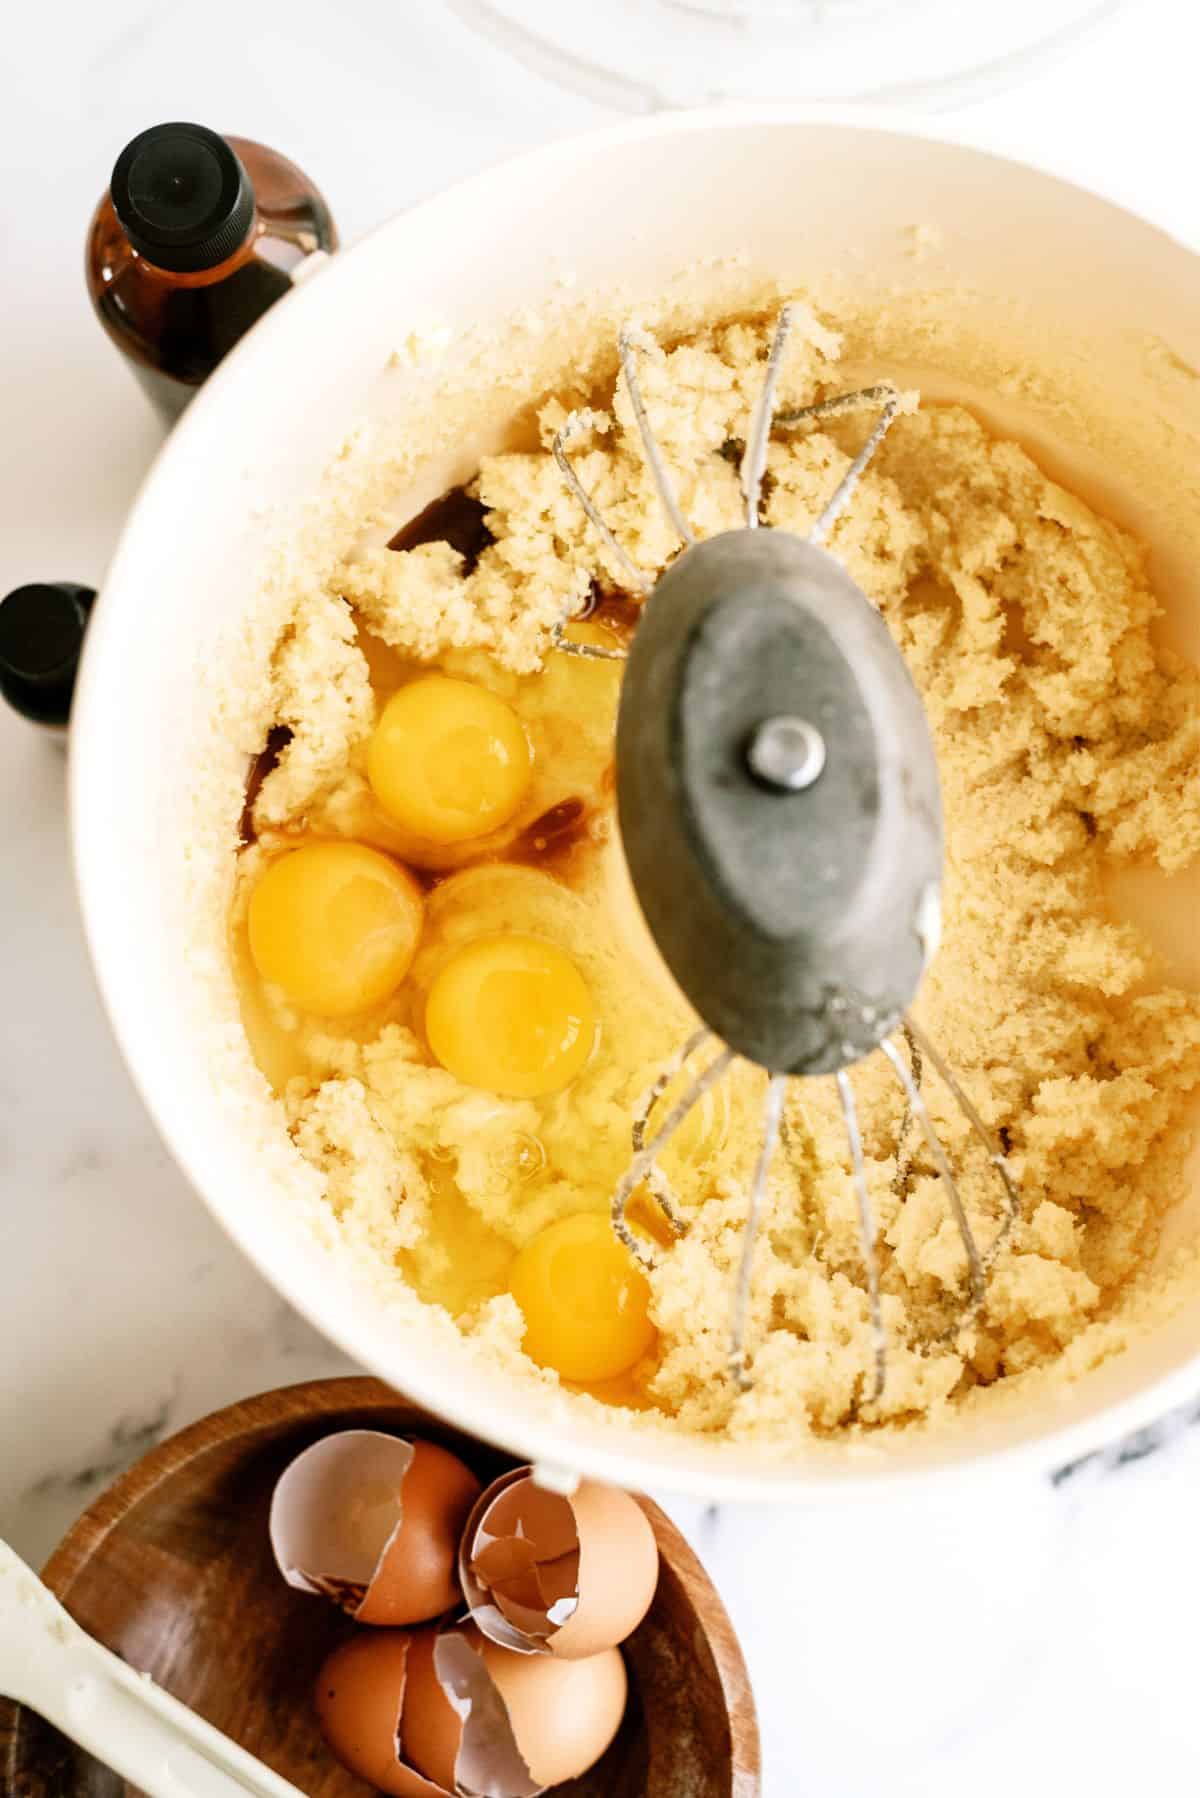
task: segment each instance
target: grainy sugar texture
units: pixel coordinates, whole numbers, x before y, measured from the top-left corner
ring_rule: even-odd
[[[1200,856],[1200,679],[1152,645],[1156,602],[1139,545],[957,405],[916,405],[913,395],[828,543],[885,618],[923,695],[938,749],[947,825],[943,940],[916,1013],[974,1100],[1021,1190],[1021,1219],[996,1261],[979,1316],[954,1334],[967,1288],[962,1244],[919,1131],[900,1132],[903,1095],[878,1054],[854,1073],[877,1220],[890,1365],[882,1401],[870,1405],[873,1350],[855,1197],[842,1118],[829,1082],[793,1083],[754,1273],[749,1335],[754,1384],[740,1395],[727,1375],[729,1304],[759,1130],[763,1077],[739,1068],[666,1159],[689,1229],[651,1274],[658,1347],[627,1390],[648,1424],[796,1444],[815,1433],[906,1426],[1087,1368],[1123,1346],[1181,1176],[1200,1064],[1200,1003],[1169,980],[1145,939],[1109,904],[1107,870],[1134,857],[1179,872]],[[566,874],[504,861],[526,816],[485,849],[501,865],[449,880],[430,898],[427,961],[474,929],[520,928],[550,937],[575,957],[594,993],[602,1029],[594,1059],[567,1093],[518,1102],[468,1088],[432,1061],[421,1031],[422,956],[398,999],[348,1030],[297,1017],[269,992],[257,1000],[280,1060],[281,1124],[322,1180],[326,1205],[362,1262],[456,1312],[461,1329],[528,1379],[554,1380],[525,1361],[505,1274],[514,1251],[556,1216],[605,1208],[629,1155],[631,1109],[692,1022],[655,962],[623,887],[611,809],[611,733],[619,674],[554,654],[550,629],[623,576],[565,488],[549,448],[565,403],[551,394],[540,410],[540,444],[483,459],[474,484],[492,539],[473,567],[438,541],[403,553],[361,543],[348,520],[342,549],[301,594],[275,656],[274,714],[294,735],[257,799],[258,845],[243,857],[238,907],[263,860],[300,832],[341,833],[405,852],[375,808],[364,775],[364,744],[393,670],[434,664],[492,685],[526,718],[540,758],[532,811],[578,798],[589,821]],[[762,380],[771,319],[732,319],[640,356],[645,402],[687,515],[702,538],[742,522],[736,453]],[[625,391],[609,382],[574,453],[578,472],[631,557],[656,574],[679,549],[644,460]],[[869,422],[776,431],[765,476],[764,522],[804,534],[830,495]],[[940,1080],[927,1072],[923,1090],[985,1248],[1001,1224],[1000,1190]],[[835,324],[800,307],[779,396],[786,409],[844,388]]]

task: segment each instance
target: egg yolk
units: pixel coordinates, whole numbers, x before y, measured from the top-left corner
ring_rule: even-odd
[[[429,991],[425,1019],[427,1039],[436,1059],[463,1082],[504,1096],[530,1098],[561,1091],[578,1075],[593,1050],[596,1014],[589,989],[574,962],[560,949],[536,937],[512,935],[476,939],[456,951],[439,971]]]
[[[533,1360],[572,1381],[599,1382],[622,1374],[650,1350],[657,1334],[648,1314],[650,1295],[648,1282],[625,1247],[615,1238],[606,1215],[582,1212],[557,1221],[541,1231],[517,1254],[510,1276],[510,1290],[525,1319],[524,1348]]]
[[[348,1016],[384,1000],[400,984],[412,963],[423,924],[423,895],[410,873],[375,849],[348,842],[313,842],[286,853],[267,867],[251,892],[248,911],[249,948],[261,978],[280,987],[290,1000],[306,1011],[329,1017]]]
[[[529,787],[533,760],[526,732],[513,709],[485,687],[441,675],[430,675],[405,686],[387,702],[371,737],[367,758],[368,779],[380,804],[395,822],[418,837],[440,844],[455,844],[494,831],[516,813]]]

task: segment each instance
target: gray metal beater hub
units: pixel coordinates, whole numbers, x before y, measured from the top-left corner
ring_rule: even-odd
[[[942,876],[941,810],[936,758],[921,701],[882,618],[830,554],[782,530],[732,531],[689,548],[662,577],[646,604],[631,647],[622,686],[617,733],[617,799],[624,849],[642,911],[667,965],[701,1018],[729,1047],[775,1073],[833,1072],[873,1050],[912,1001],[926,963],[920,923]],[[801,765],[802,735],[824,746],[824,763]]]

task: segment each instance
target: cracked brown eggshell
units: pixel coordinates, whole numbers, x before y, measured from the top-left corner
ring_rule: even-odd
[[[390,1798],[447,1798],[444,1789],[430,1782],[400,1759],[400,1731],[414,1637],[405,1630],[375,1630],[356,1633],[332,1652],[319,1671],[315,1689],[315,1705],[318,1721],[329,1748],[342,1765]]]
[[[435,1444],[368,1430],[348,1430],[326,1436],[302,1452],[283,1473],[274,1489],[270,1517],[270,1540],[280,1572],[293,1588],[326,1596],[362,1624],[393,1626],[424,1622],[450,1609],[458,1600],[456,1554],[462,1530],[481,1484],[457,1457]]]
[[[639,1625],[651,1604],[658,1580],[658,1552],[652,1526],[634,1497],[616,1488],[585,1480],[569,1498],[537,1486],[528,1467],[501,1477],[481,1494],[467,1522],[459,1560],[459,1579],[473,1619],[488,1640],[519,1654],[549,1654],[565,1660],[585,1659],[617,1646]]]
[[[616,1649],[577,1663],[521,1655],[487,1641],[471,1623],[429,1625],[413,1631],[373,1630],[358,1632],[329,1656],[316,1681],[316,1707],[322,1733],[339,1762],[392,1798],[536,1798],[549,1786],[583,1773],[601,1757],[618,1730],[627,1700],[627,1675]]]
[[[463,1733],[463,1720],[437,1674],[434,1655],[439,1632],[435,1625],[414,1633],[408,1664],[404,1711],[401,1727],[401,1751],[408,1762],[422,1772],[439,1790],[453,1793],[455,1789],[455,1770]]]
[[[444,1624],[414,1637],[400,1731],[404,1759],[448,1791],[472,1798],[536,1798],[545,1788],[584,1773],[603,1755],[619,1728],[627,1700],[627,1675],[619,1651],[612,1649],[585,1661],[561,1662],[546,1656],[521,1655],[487,1640],[472,1623]]]
[[[532,1772],[532,1756],[541,1756],[545,1732],[553,1736],[555,1724],[543,1716],[541,1731],[534,1726],[531,1750],[519,1742],[502,1695],[483,1654],[484,1640],[471,1624],[443,1624],[428,1632],[414,1661],[401,1728],[406,1759],[431,1778],[445,1783],[447,1791],[470,1798],[538,1798],[546,1783]]]
[[[627,1702],[628,1679],[623,1658],[615,1646],[579,1660],[518,1654],[482,1637],[478,1651],[506,1710],[514,1738],[539,1789],[578,1777],[599,1761],[619,1730]]]

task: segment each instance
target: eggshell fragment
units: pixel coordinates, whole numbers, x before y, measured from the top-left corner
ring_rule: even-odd
[[[300,1454],[281,1475],[271,1502],[270,1537],[278,1566],[291,1587],[329,1597],[359,1622],[388,1626],[424,1622],[456,1604],[455,1554],[464,1524],[481,1484],[455,1456],[435,1445],[368,1430],[351,1430],[328,1435]]]
[[[585,1659],[562,1660],[546,1656],[519,1655],[484,1638],[480,1649],[484,1666],[502,1700],[519,1750],[535,1781],[545,1788],[579,1776],[599,1760],[617,1733],[627,1702],[628,1683],[625,1665],[615,1646]]]
[[[459,1577],[472,1618],[490,1641],[519,1653],[547,1653],[563,1659],[583,1659],[617,1646],[638,1626],[649,1607],[657,1584],[658,1552],[651,1524],[634,1498],[615,1488],[585,1480],[570,1498],[539,1488],[527,1467],[500,1478],[482,1494],[468,1519],[459,1560]]]
[[[521,1656],[486,1640],[472,1623],[431,1625],[414,1631],[374,1630],[358,1632],[330,1655],[317,1678],[316,1709],[325,1739],[343,1765],[393,1798],[538,1798],[547,1785],[584,1773],[603,1754],[619,1727],[627,1696],[626,1668],[615,1648],[585,1661],[561,1662],[547,1656]]]
[[[391,1798],[447,1798],[444,1789],[429,1782],[400,1759],[400,1719],[405,1700],[407,1676],[413,1638],[405,1631],[380,1630],[354,1635],[332,1652],[320,1670],[315,1691],[315,1707],[322,1732],[335,1757],[349,1770]]]
[[[460,1734],[456,1752],[453,1791],[473,1797],[485,1794],[490,1798],[537,1798],[546,1784],[532,1772],[529,1755],[518,1742],[504,1699],[483,1656],[487,1645],[472,1624],[444,1627],[438,1633],[433,1655],[434,1671],[445,1695],[460,1717]]]
[[[434,1652],[438,1641],[438,1629],[429,1628],[414,1634],[409,1663],[402,1731],[404,1757],[442,1789],[454,1792],[455,1772],[464,1729],[462,1716],[443,1685],[435,1666]]]

